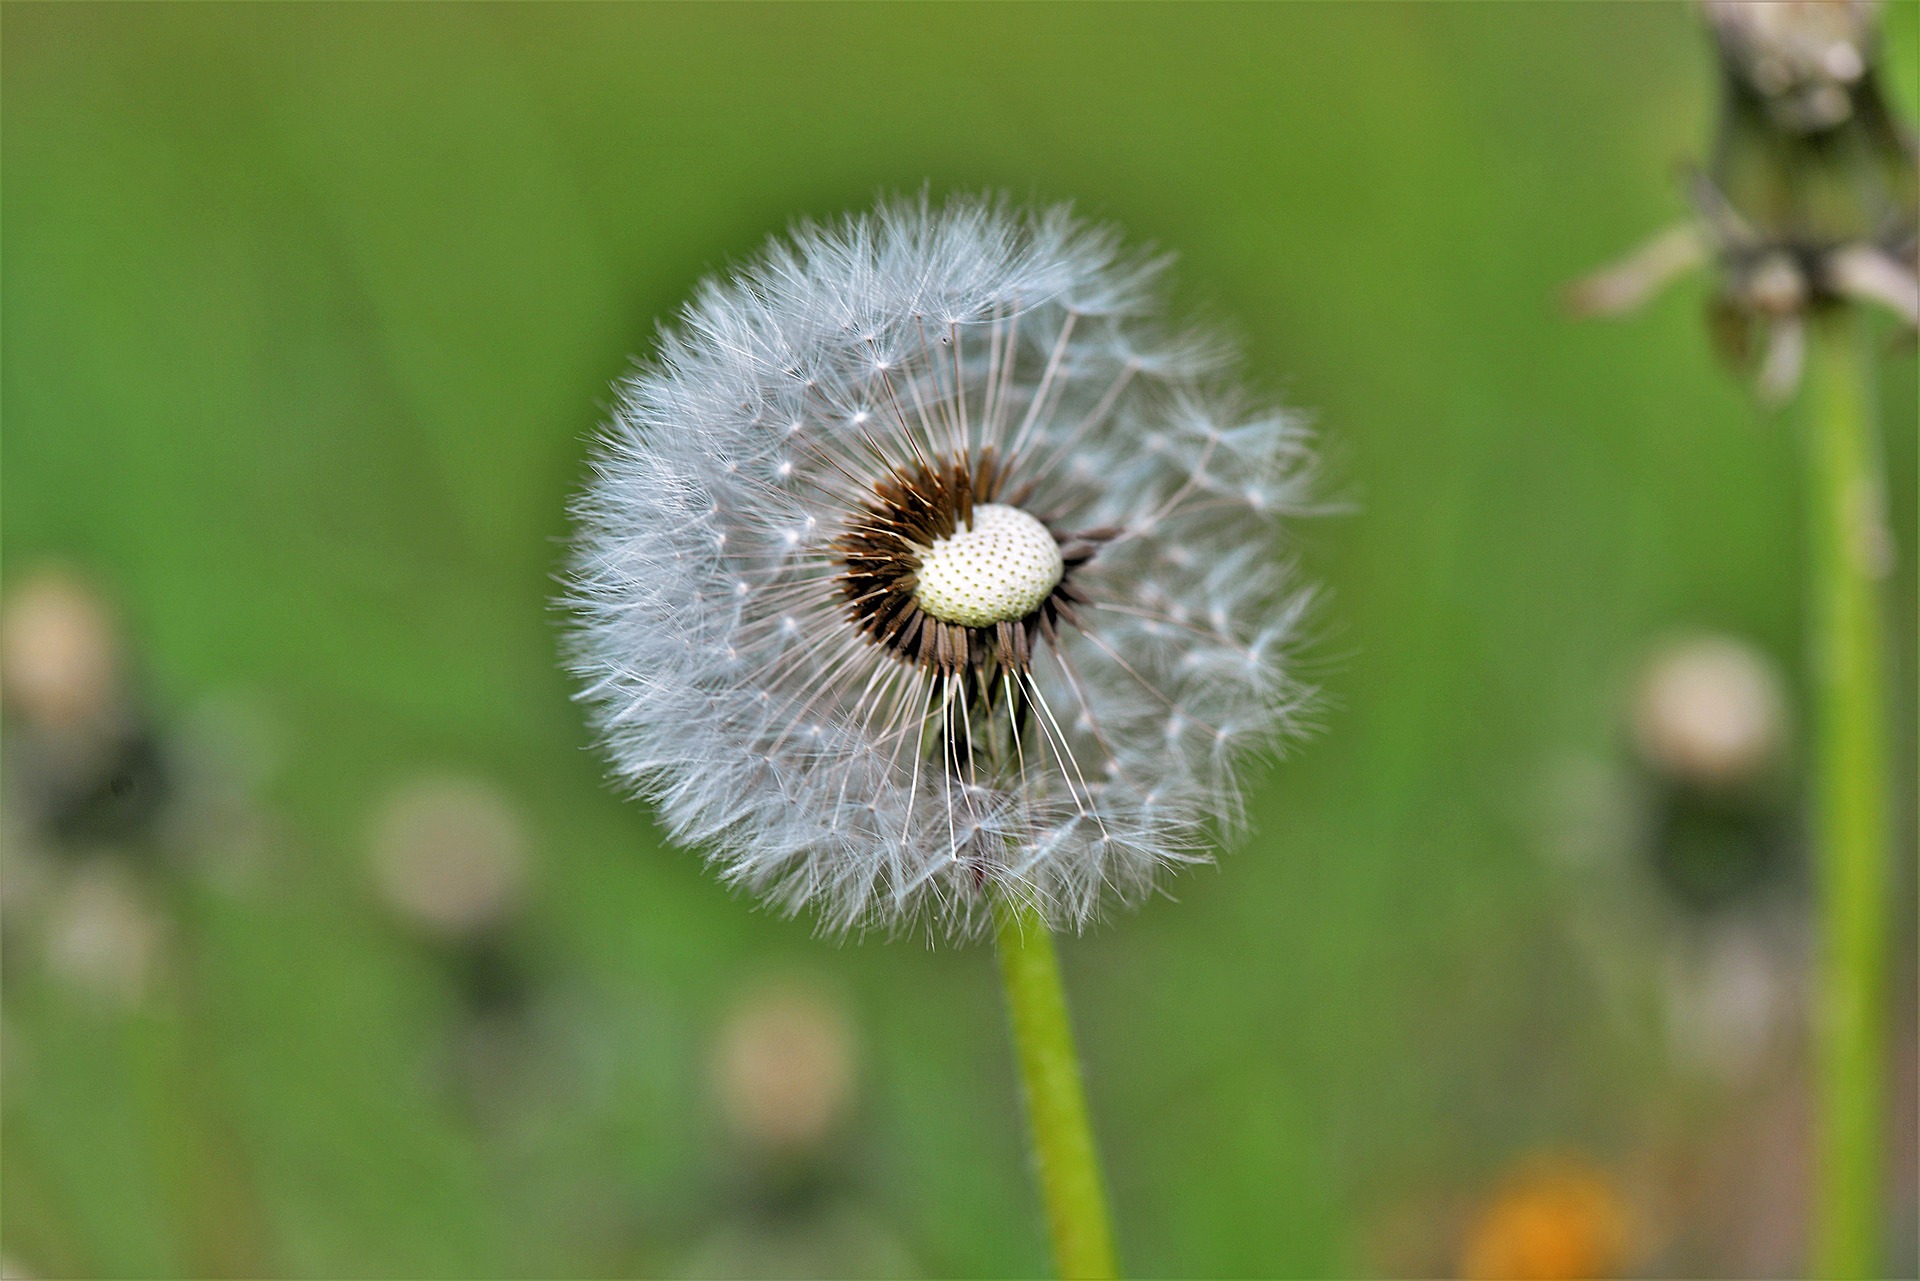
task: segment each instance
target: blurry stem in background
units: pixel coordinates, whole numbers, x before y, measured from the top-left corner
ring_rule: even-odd
[[[1081,1075],[1053,940],[1046,924],[1029,906],[996,901],[997,948],[1031,1136],[1033,1162],[1045,1209],[1058,1273],[1062,1279],[1113,1278],[1116,1270],[1102,1178],[1086,1111]]]
[[[1879,584],[1890,555],[1870,411],[1870,351],[1849,308],[1834,307],[1814,320],[1805,392],[1808,475],[1810,657],[1815,720],[1811,833],[1821,907],[1816,1045],[1819,1120],[1813,1274],[1835,1279],[1877,1276],[1883,1202],[1884,991],[1889,836],[1887,733]]]

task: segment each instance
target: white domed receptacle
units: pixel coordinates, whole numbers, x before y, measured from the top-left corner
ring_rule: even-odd
[[[1064,564],[1057,541],[1043,523],[1018,507],[988,502],[974,506],[972,523],[935,542],[921,554],[915,600],[926,613],[941,621],[980,628],[1023,618],[1040,607],[1064,576]]]

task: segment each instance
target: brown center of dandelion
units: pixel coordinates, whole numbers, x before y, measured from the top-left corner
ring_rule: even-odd
[[[903,661],[945,674],[971,672],[984,681],[994,667],[1023,672],[1029,665],[1037,635],[1051,639],[1061,618],[1073,621],[1073,606],[1082,599],[1069,583],[1070,573],[1093,556],[1099,535],[1060,540],[1045,523],[1019,505],[1030,495],[1023,489],[1002,495],[1007,480],[990,449],[974,460],[963,458],[898,468],[874,484],[872,497],[854,514],[835,546],[843,567],[841,586],[860,631]]]

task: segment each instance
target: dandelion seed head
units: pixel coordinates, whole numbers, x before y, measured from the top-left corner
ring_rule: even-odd
[[[1669,643],[1649,656],[1637,678],[1631,709],[1632,734],[1643,760],[1669,778],[1711,791],[1736,790],[1762,782],[1787,751],[1789,734],[1786,699],[1777,667],[1761,652],[1737,637],[1706,635]]]
[[[812,910],[828,931],[920,924],[958,937],[980,929],[996,896],[1032,904],[1055,927],[1081,928],[1109,905],[1138,902],[1167,867],[1199,860],[1241,813],[1236,778],[1249,756],[1291,732],[1310,694],[1288,671],[1302,599],[1274,555],[1281,522],[1303,509],[1311,473],[1308,434],[1295,417],[1247,402],[1227,380],[1232,361],[1220,343],[1158,323],[1160,260],[1125,252],[1116,236],[1056,208],[1028,213],[991,199],[919,200],[796,230],[726,279],[705,280],[648,363],[625,380],[576,512],[570,660],[619,778],[655,805],[675,839],[702,849],[725,880],[785,910]]]
[[[1878,35],[1881,5],[1875,0],[1703,0],[1702,6],[1730,68],[1761,97],[1767,113],[1782,126],[1798,133],[1818,132],[1844,122],[1853,113],[1852,91],[1868,72]]]

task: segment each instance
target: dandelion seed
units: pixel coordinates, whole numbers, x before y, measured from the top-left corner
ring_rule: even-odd
[[[1125,254],[1114,236],[1057,208],[1031,214],[977,198],[937,207],[922,199],[794,232],[729,279],[705,281],[650,364],[628,378],[577,511],[573,664],[620,777],[656,804],[675,838],[704,848],[724,878],[787,910],[814,909],[832,931],[921,922],[961,935],[984,926],[995,897],[1026,904],[1054,926],[1082,927],[1107,904],[1139,901],[1164,867],[1204,859],[1213,831],[1239,817],[1235,770],[1291,727],[1306,694],[1285,667],[1299,599],[1274,555],[1277,520],[1303,509],[1310,459],[1306,430],[1286,413],[1252,407],[1229,386],[1218,345],[1154,325],[1160,261]]]

